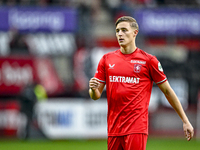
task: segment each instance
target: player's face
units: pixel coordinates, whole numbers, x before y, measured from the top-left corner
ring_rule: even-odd
[[[137,30],[131,27],[129,22],[121,22],[117,25],[116,30],[116,35],[118,42],[120,46],[126,46],[133,42],[135,42],[135,38],[137,34]]]

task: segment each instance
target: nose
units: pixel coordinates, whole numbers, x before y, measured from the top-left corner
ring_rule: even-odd
[[[121,36],[122,35],[122,31],[120,30],[119,29],[118,36]]]

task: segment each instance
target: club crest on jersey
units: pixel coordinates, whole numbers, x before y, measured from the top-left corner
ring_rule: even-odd
[[[135,73],[139,73],[141,71],[142,65],[138,64],[134,64],[134,71]]]
[[[109,69],[114,69],[115,64],[111,65],[110,63],[109,65]]]

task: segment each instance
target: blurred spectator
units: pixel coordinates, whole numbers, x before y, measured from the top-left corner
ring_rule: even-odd
[[[20,33],[19,32],[19,31],[15,29],[11,29],[10,32],[10,50],[11,54],[29,54],[28,46],[25,39],[26,38],[25,35],[24,35]]]
[[[31,0],[20,0],[19,3],[21,5],[31,5]]]
[[[20,100],[21,106],[20,112],[24,115],[25,115],[27,121],[26,122],[25,127],[22,127],[22,129],[20,129],[18,133],[20,138],[23,139],[28,139],[30,136],[30,130],[32,122],[34,112],[34,108],[36,101],[37,103],[37,98],[34,91],[34,86],[36,85],[29,85],[25,87],[20,96]]]
[[[9,6],[15,6],[17,4],[17,0],[4,0],[4,3]]]
[[[164,5],[165,4],[165,0],[156,0],[156,3],[159,5]]]
[[[156,3],[159,5],[166,5],[167,6],[169,5],[180,6],[178,7],[182,6],[180,7],[187,6],[192,6],[196,7],[198,4],[198,0],[156,0]]]
[[[73,3],[71,2],[74,0],[53,0],[53,4],[56,5],[68,7],[74,7]]]
[[[19,138],[24,139],[26,139],[30,138],[30,134],[31,128],[34,122],[34,114],[35,116],[34,108],[37,101],[41,102],[42,101],[47,100],[47,94],[45,89],[42,85],[38,84],[32,84],[28,85],[23,89],[19,98],[20,100],[21,107],[20,112],[23,114],[21,115],[25,115],[26,121],[26,122],[25,126],[20,129],[19,130],[18,132]]]
[[[77,18],[79,18],[78,22],[79,26],[77,36],[77,46],[80,47],[88,47],[92,44],[91,40],[92,42],[92,22],[93,22],[91,17],[92,13],[92,9],[87,5],[85,3],[81,3],[78,8],[78,13],[79,17]]]
[[[34,92],[38,101],[45,101],[47,98],[48,97],[45,89],[42,85],[38,84],[36,86],[35,84],[34,91]]]
[[[36,0],[37,2],[35,3],[39,6],[47,6],[53,1],[49,0]]]
[[[112,18],[116,18],[115,17],[118,12],[120,8],[121,2],[121,0],[105,0],[105,4],[112,17]]]
[[[134,6],[135,2],[136,1],[128,0],[107,0],[105,1],[107,8],[107,9],[111,15],[112,18],[114,18],[113,22],[114,20],[114,23],[117,19],[118,18],[122,16],[124,16],[131,15],[131,14],[133,10],[132,6]]]

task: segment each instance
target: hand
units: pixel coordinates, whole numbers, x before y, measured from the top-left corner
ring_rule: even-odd
[[[183,124],[183,128],[185,135],[186,138],[189,142],[193,137],[194,133],[194,130],[191,124],[188,122],[189,123],[185,123]]]
[[[98,89],[100,85],[99,79],[98,79],[94,77],[90,79],[89,84],[89,88],[91,88],[93,90]]]

